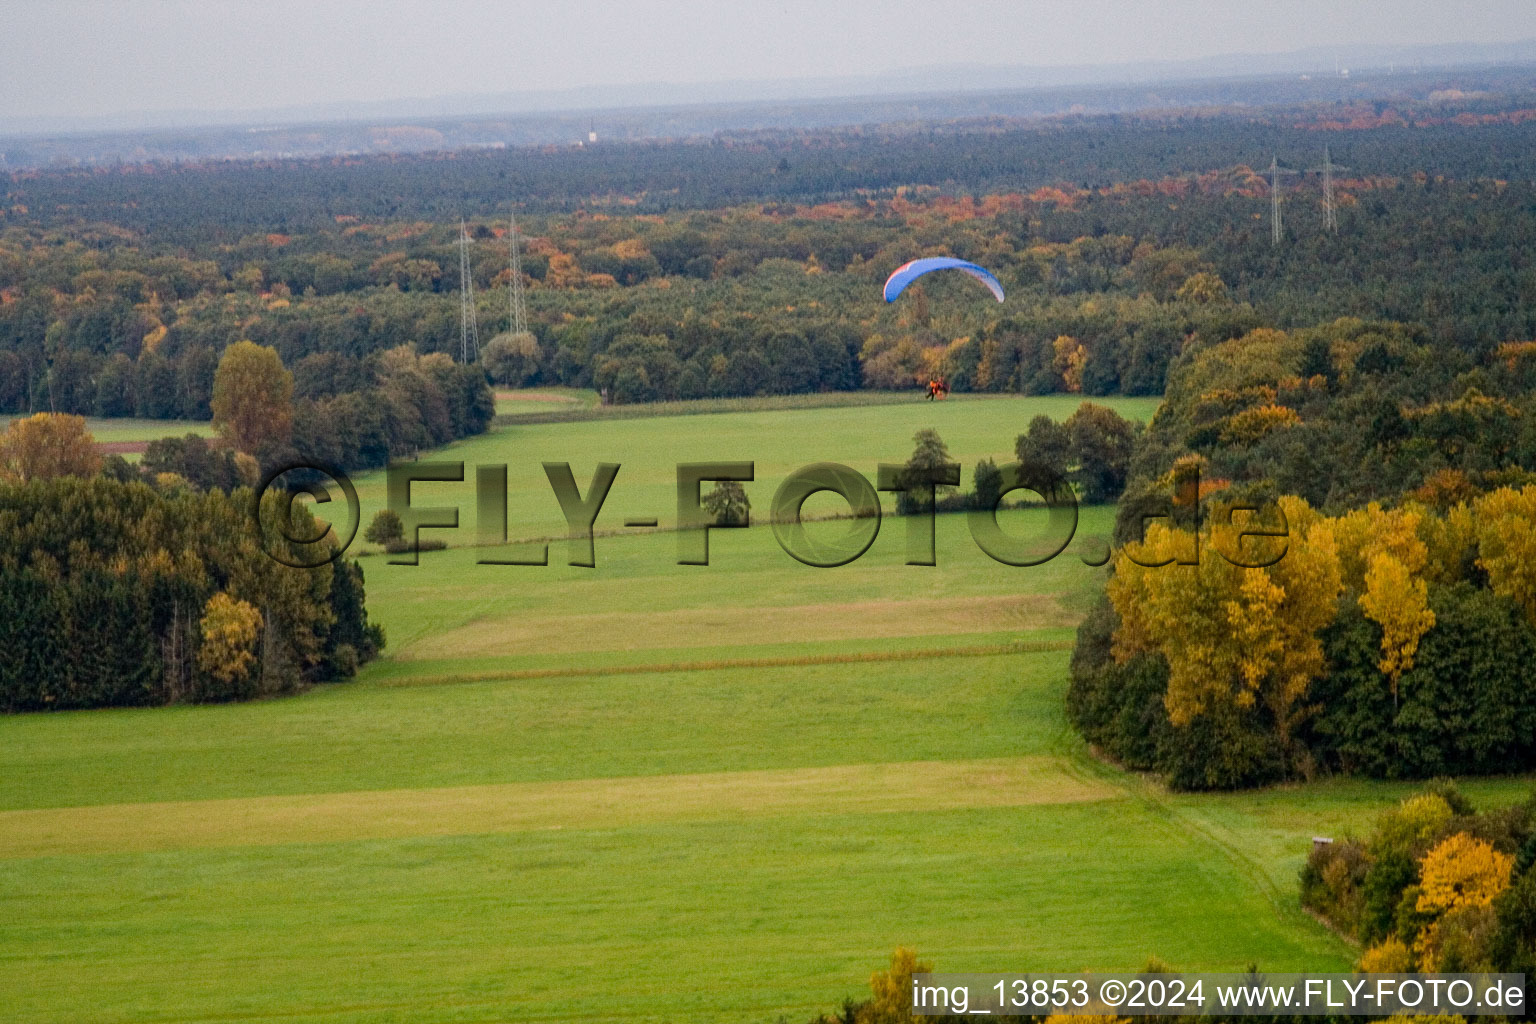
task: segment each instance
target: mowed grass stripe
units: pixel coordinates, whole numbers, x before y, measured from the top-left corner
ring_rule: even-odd
[[[1077,611],[1064,607],[1056,596],[1043,594],[1007,594],[902,600],[853,601],[773,606],[712,606],[640,612],[595,611],[585,614],[525,614],[488,617],[417,640],[400,658],[406,660],[507,655],[525,652],[574,653],[608,649],[629,650],[686,646],[717,647],[771,643],[791,636],[801,641],[858,640],[916,636],[939,636],[956,633],[1072,627],[1081,617]]]
[[[406,676],[376,680],[374,685],[394,687],[551,678],[586,677],[759,668],[922,660],[958,657],[976,657],[1072,650],[1076,643],[1071,639],[1018,642],[796,656],[722,659],[646,664],[625,664],[601,666],[571,666],[525,669],[508,669]]]
[[[0,812],[0,860],[67,855],[115,854],[164,850],[503,833],[533,830],[622,828],[655,823],[774,816],[834,815],[1078,803],[1124,797],[1116,786],[1071,774],[1056,757],[1027,756],[953,761],[925,761],[453,787],[41,809]]]

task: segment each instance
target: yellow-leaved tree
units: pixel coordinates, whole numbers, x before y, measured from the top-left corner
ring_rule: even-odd
[[[1443,796],[1433,793],[1412,796],[1382,816],[1370,843],[1371,854],[1378,858],[1393,852],[1414,856],[1454,815],[1454,811]]]
[[[1176,564],[1195,544],[1188,531],[1150,524],[1145,541],[1126,544],[1117,555],[1107,593],[1122,622],[1114,638],[1114,656],[1122,663],[1143,652],[1160,652],[1170,665],[1165,704],[1172,724],[1185,727],[1198,716],[1222,707],[1249,708],[1259,700],[1270,710],[1283,745],[1306,712],[1305,693],[1326,665],[1318,633],[1333,620],[1341,587],[1339,563],[1330,521],[1317,516],[1302,499],[1288,496],[1279,500],[1290,531],[1284,556],[1265,568],[1241,568],[1215,552],[1239,552],[1235,528],[1222,514],[1209,517],[1216,523],[1203,537],[1198,565]]]
[[[1491,586],[1495,593],[1513,600],[1522,610],[1531,624],[1536,625],[1536,486],[1527,485],[1519,490],[1505,487],[1487,494],[1475,504],[1473,517],[1478,547],[1477,565],[1488,573]]]
[[[1421,971],[1487,969],[1486,954],[1497,921],[1491,903],[1508,887],[1513,870],[1514,856],[1498,851],[1487,841],[1459,832],[1442,841],[1425,855],[1420,867],[1421,877],[1415,910],[1434,917],[1415,939],[1413,950]]]
[[[1368,949],[1361,957],[1358,963],[1359,972],[1367,974],[1390,973],[1404,973],[1412,970],[1412,956],[1406,944],[1396,937],[1388,937],[1378,944]]]
[[[1062,334],[1053,341],[1053,369],[1061,378],[1064,390],[1074,393],[1081,392],[1083,383],[1083,373],[1087,360],[1087,349],[1076,338]]]
[[[1442,841],[1427,853],[1422,861],[1420,888],[1416,909],[1426,913],[1441,913],[1469,906],[1486,906],[1508,887],[1514,863],[1514,856],[1498,851],[1487,841],[1459,832]]]
[[[1373,557],[1366,578],[1366,589],[1359,602],[1365,614],[1382,626],[1380,670],[1388,676],[1395,705],[1398,697],[1398,685],[1401,675],[1413,666],[1420,639],[1436,623],[1435,613],[1428,608],[1427,582],[1413,577],[1408,567],[1391,555],[1383,553]]]
[[[1335,531],[1344,586],[1359,594],[1359,604],[1365,615],[1383,628],[1379,669],[1388,677],[1395,704],[1401,675],[1412,668],[1421,638],[1437,621],[1428,604],[1428,583],[1423,577],[1428,559],[1428,547],[1420,535],[1425,516],[1415,508],[1384,509],[1376,502],[1338,518]]]
[[[918,960],[916,951],[907,947],[898,947],[892,955],[890,969],[875,972],[870,976],[871,1000],[859,1017],[861,1024],[907,1024],[913,1020],[912,978],[914,974],[930,972],[933,967]]]
[[[255,662],[255,645],[263,624],[260,612],[248,602],[234,599],[226,591],[219,591],[208,600],[201,622],[202,641],[197,654],[198,667],[228,687],[241,685],[248,679]]]
[[[100,470],[101,460],[84,419],[78,415],[39,413],[32,416],[12,421],[4,432],[0,432],[0,479],[14,479],[22,482],[66,476],[91,476]]]

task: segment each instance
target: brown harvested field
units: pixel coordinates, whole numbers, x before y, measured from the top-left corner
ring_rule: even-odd
[[[574,396],[550,392],[497,390],[495,394],[496,401],[521,401],[545,403],[560,403],[577,404],[580,400]]]

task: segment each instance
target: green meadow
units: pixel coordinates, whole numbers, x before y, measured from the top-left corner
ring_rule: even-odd
[[[585,410],[593,418],[562,422],[508,422],[489,433],[465,439],[422,456],[422,461],[464,462],[462,483],[417,483],[412,488],[414,505],[458,508],[460,528],[428,534],[456,545],[476,541],[475,466],[507,465],[509,537],[563,536],[566,526],[541,464],[567,461],[584,496],[598,462],[616,463],[621,466],[597,523],[599,530],[619,528],[626,517],[656,517],[663,529],[676,522],[676,465],[697,462],[753,462],[756,480],[745,486],[756,510],[766,513],[779,482],[796,470],[818,462],[844,463],[874,481],[878,463],[903,463],[912,453],[914,432],[927,427],[937,429],[962,469],[962,487],[969,489],[971,471],[978,460],[1012,461],[1013,440],[1036,414],[1065,420],[1082,400],[1066,395],[1035,397],[964,395],[936,403],[910,397],[898,404],[883,394],[820,395],[691,403],[668,403],[647,416],[644,409]],[[385,474],[376,471],[356,479],[365,524],[386,501]],[[1131,419],[1150,420],[1157,398],[1096,398]],[[541,390],[527,393],[536,408],[551,399],[572,398],[568,405],[582,407],[585,392]],[[807,515],[825,514],[841,507],[833,496],[821,495],[806,504]],[[523,404],[504,393],[497,401],[500,410]],[[736,410],[690,415],[690,407]],[[887,508],[894,508],[893,496],[885,495]]]
[[[416,503],[460,506],[462,527],[412,567],[365,555],[369,611],[388,631],[389,651],[352,680],[286,699],[236,705],[29,715],[0,721],[0,1021],[154,1022],[802,1021],[856,995],[897,944],[914,946],[945,971],[1134,969],[1153,955],[1186,969],[1346,970],[1356,952],[1298,908],[1294,880],[1313,835],[1357,831],[1412,787],[1340,781],[1228,796],[1179,796],[1097,761],[1066,723],[1062,707],[1074,627],[1103,582],[1081,539],[1044,566],[1009,568],[978,551],[963,514],[938,516],[935,566],[905,565],[905,523],[889,516],[865,556],[837,569],[808,568],[783,552],[769,527],[711,531],[709,566],[678,566],[673,468],[676,461],[753,460],[755,510],[796,466],[838,460],[865,472],[908,456],[913,431],[935,425],[967,472],[979,457],[1006,461],[1011,438],[1038,412],[1065,417],[1075,400],[1011,398],[508,424],[431,457],[509,465],[511,536],[559,538],[564,528],[539,462],[570,461],[582,488],[597,461],[623,465],[598,522],[594,568],[568,566],[565,540],[552,541],[547,566],[486,565],[509,549],[475,547],[473,483],[419,485]],[[1467,788],[1483,804],[1523,796],[1522,780],[1490,780]],[[1000,518],[1014,536],[1039,534],[1043,513],[1015,508]],[[1108,535],[1113,509],[1083,508],[1079,537]],[[367,511],[383,504],[382,473],[357,481]],[[656,516],[660,529],[624,529],[624,517]],[[1151,415],[1152,402],[1119,401],[1125,414]],[[833,534],[850,524],[831,520],[808,528]]]
[[[86,428],[97,442],[114,444],[134,442],[146,442],[170,436],[180,437],[190,433],[212,438],[214,434],[211,424],[202,421],[125,418],[102,418],[86,417]],[[6,429],[15,416],[0,415],[0,432]]]

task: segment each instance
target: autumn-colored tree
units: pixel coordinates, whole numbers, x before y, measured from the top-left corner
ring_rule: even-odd
[[[863,375],[868,387],[895,390],[908,388],[922,380],[923,349],[910,336],[888,337],[877,333],[869,336],[862,348],[860,358],[863,365]]]
[[[1428,476],[1423,484],[1412,492],[1413,499],[1441,511],[1447,511],[1457,505],[1471,501],[1477,492],[1465,473],[1457,469],[1441,468]]]
[[[914,974],[931,972],[932,966],[919,961],[915,950],[905,947],[897,947],[891,958],[891,967],[887,970],[874,972],[870,978],[871,1000],[859,1015],[860,1024],[909,1024],[913,1021],[912,1006],[912,978]]]
[[[1063,390],[1073,393],[1078,393],[1082,391],[1084,367],[1087,361],[1087,348],[1075,338],[1065,335],[1057,336],[1053,344],[1053,370],[1061,379]]]
[[[1487,841],[1459,832],[1442,841],[1425,855],[1421,867],[1420,890],[1416,907],[1420,912],[1441,913],[1469,906],[1486,906],[1508,887],[1514,863],[1514,856],[1498,851]]]
[[[1478,548],[1477,565],[1487,572],[1492,590],[1514,601],[1536,626],[1536,486],[1528,485],[1517,491],[1506,486],[1486,495],[1473,506],[1475,530]]]
[[[1370,842],[1371,855],[1378,858],[1396,852],[1413,857],[1453,816],[1453,810],[1445,798],[1435,793],[1425,793],[1408,798],[1384,815],[1380,820]]]
[[[0,477],[24,481],[70,476],[91,477],[101,469],[101,459],[94,446],[94,439],[86,427],[84,419],[77,415],[41,413],[14,421],[0,437]]]
[[[1301,421],[1301,416],[1289,407],[1271,404],[1246,409],[1237,413],[1227,420],[1220,433],[1221,441],[1230,445],[1250,446],[1274,432],[1299,425]]]
[[[1514,856],[1498,851],[1488,842],[1459,831],[1441,842],[1426,854],[1421,864],[1419,889],[1415,907],[1420,914],[1434,916],[1414,940],[1413,950],[1421,971],[1481,969],[1494,926],[1492,903],[1509,886],[1514,864]]]
[[[1376,502],[1338,518],[1335,527],[1344,586],[1359,594],[1360,609],[1383,628],[1379,668],[1388,678],[1395,703],[1398,698],[1398,684],[1402,675],[1413,667],[1420,640],[1437,621],[1434,612],[1428,608],[1428,582],[1422,577],[1429,558],[1428,546],[1420,536],[1424,515],[1413,507],[1385,510]]]
[[[1407,567],[1393,555],[1384,553],[1374,556],[1366,577],[1366,591],[1360,598],[1360,606],[1367,616],[1382,625],[1381,658],[1377,665],[1388,678],[1395,703],[1398,697],[1398,685],[1402,674],[1413,666],[1420,639],[1435,624],[1436,615],[1428,606],[1428,587],[1424,580],[1414,578]]]
[[[202,670],[221,682],[227,688],[242,684],[248,679],[255,660],[255,646],[263,624],[260,612],[247,602],[234,599],[225,591],[218,591],[207,601],[201,623],[202,641],[197,654],[198,665]]]
[[[1122,622],[1113,639],[1115,659],[1124,664],[1140,653],[1161,652],[1170,666],[1165,704],[1172,724],[1184,727],[1203,714],[1225,707],[1246,708],[1261,700],[1270,711],[1284,745],[1303,713],[1307,689],[1326,667],[1318,633],[1334,619],[1341,582],[1331,523],[1316,516],[1300,498],[1286,497],[1280,503],[1291,529],[1288,547],[1283,558],[1265,568],[1240,568],[1212,550],[1238,551],[1231,526],[1212,526],[1213,534],[1202,538],[1204,553],[1197,565],[1174,564],[1195,547],[1189,532],[1159,523],[1150,524],[1145,541],[1126,544],[1117,555],[1108,594]]]
[[[1202,304],[1226,301],[1229,297],[1226,286],[1220,277],[1213,272],[1203,271],[1188,277],[1177,291],[1176,297],[1181,300]]]
[[[1396,937],[1390,937],[1367,950],[1361,957],[1358,963],[1359,972],[1367,974],[1394,973],[1404,973],[1412,970],[1412,955],[1406,944]]]
[[[1402,563],[1415,575],[1424,570],[1428,556],[1427,546],[1419,534],[1424,516],[1422,510],[1411,506],[1388,510],[1373,501],[1364,508],[1351,511],[1334,520],[1335,539],[1337,543],[1343,585],[1350,590],[1362,593],[1366,586],[1366,577],[1375,555],[1389,554]]]
[[[556,251],[549,255],[545,281],[556,288],[570,288],[579,287],[584,281],[586,276],[574,257],[567,253]]]
[[[1456,504],[1441,516],[1425,515],[1419,524],[1419,537],[1425,544],[1428,552],[1423,575],[1432,583],[1452,584],[1463,578],[1465,567],[1472,563],[1477,547],[1477,528],[1472,507],[1466,504]]]
[[[257,454],[289,439],[292,423],[293,376],[283,365],[275,349],[240,340],[226,349],[215,374],[212,401],[213,424],[222,436],[240,451]]]

